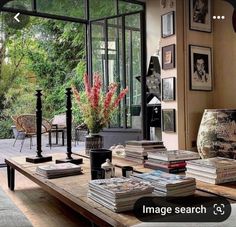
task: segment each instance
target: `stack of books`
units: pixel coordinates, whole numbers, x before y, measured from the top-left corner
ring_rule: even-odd
[[[146,160],[149,152],[166,151],[166,149],[162,141],[156,141],[142,140],[140,141],[126,141],[125,152],[125,158],[128,160],[133,161],[139,163],[144,163],[144,160]]]
[[[154,188],[149,182],[145,182],[137,179],[125,178],[112,178],[110,179],[104,179],[94,180],[90,181],[89,186],[88,197],[93,200],[102,205],[115,212],[120,212],[125,211],[132,210],[135,203],[138,199],[147,196],[153,196],[152,191],[153,193]]]
[[[215,158],[204,159],[189,161],[187,163],[187,169],[186,174],[187,176],[196,178],[198,180],[208,183],[215,184],[219,184],[223,183],[236,181],[236,160],[227,158],[219,157],[213,157]]]
[[[191,160],[200,158],[199,154],[195,152],[184,150],[168,150],[168,151],[148,152],[148,160],[145,160],[144,167],[157,170],[161,170],[165,172],[172,173],[177,173],[184,172],[186,169],[186,160]]]
[[[36,173],[40,175],[49,179],[54,178],[69,176],[81,174],[82,172],[81,166],[75,164],[69,163],[62,163],[60,164],[53,164],[43,165],[37,166],[36,171]]]
[[[149,173],[137,174],[134,173],[132,176],[134,178],[141,179],[145,181],[149,181],[154,187],[154,194],[158,195],[159,196],[174,196],[172,197],[179,196],[186,196],[193,195],[195,191],[196,187],[196,182],[194,178],[190,178],[182,175],[169,174],[159,170],[156,170]]]

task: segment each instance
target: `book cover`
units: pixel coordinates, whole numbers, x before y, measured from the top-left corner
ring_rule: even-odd
[[[236,181],[236,177],[234,176],[235,177],[225,178],[214,178],[203,176],[199,174],[195,174],[186,172],[186,175],[190,177],[192,177],[200,181],[201,181],[212,184],[221,184],[225,183],[234,182]]]
[[[159,166],[146,163],[144,163],[144,167],[147,168],[153,169],[155,170],[159,170],[169,173],[176,173],[185,172],[186,170],[186,168],[185,167],[179,168],[173,168],[163,167]]]
[[[186,177],[186,176],[181,175],[177,175],[164,172],[159,170],[156,170],[149,173],[138,174],[134,173],[133,176],[148,181],[157,183],[166,187],[170,187],[175,186],[173,187],[180,185],[187,184],[195,181],[195,179]]]
[[[36,171],[48,173],[53,172],[60,172],[77,170],[81,170],[81,166],[71,163],[63,163],[59,164],[55,164],[41,165],[37,166]]]
[[[219,179],[223,179],[236,178],[236,171],[227,171],[215,173],[208,172],[206,171],[201,170],[203,169],[198,170],[191,168],[187,168],[187,172],[190,173],[200,175],[206,177],[212,178],[215,179],[215,178]]]
[[[161,161],[157,162],[153,161],[153,159],[147,159],[149,160],[145,160],[145,164],[152,165],[157,167],[168,168],[182,168],[186,167],[186,162],[184,161],[178,162],[176,163],[162,162]]]
[[[125,148],[127,149],[131,149],[136,150],[136,149],[145,151],[152,150],[166,150],[166,147],[162,145],[150,145],[140,146],[130,145],[126,145]]]
[[[134,140],[130,141],[126,141],[126,145],[133,145],[138,146],[142,146],[146,147],[144,146],[157,145],[163,145],[163,142],[161,141],[157,141],[145,140],[135,141],[137,140]]]
[[[191,168],[194,167],[194,166],[199,168],[200,170],[203,166],[206,169],[212,169],[211,173],[212,172],[217,172],[231,170],[235,170],[236,172],[236,160],[227,158],[219,157],[215,157],[213,158],[203,159],[188,161],[187,163],[187,167]]]
[[[162,151],[154,152],[150,152],[148,153],[148,157],[155,159],[163,160],[164,161],[171,161],[184,160],[188,160],[199,159],[200,157],[198,153],[196,152],[189,151],[185,150],[167,150],[167,151],[160,152]]]
[[[125,178],[121,177],[123,178],[118,178],[104,179],[94,180],[90,181],[89,186],[90,187],[97,188],[97,190],[103,190],[109,193],[115,197],[126,197],[130,195],[137,195],[142,194],[149,193],[153,192],[154,188],[149,182],[139,181],[141,180],[129,178]]]

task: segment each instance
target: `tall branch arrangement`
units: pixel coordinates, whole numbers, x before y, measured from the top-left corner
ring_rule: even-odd
[[[86,74],[84,75],[85,95],[82,99],[81,95],[75,87],[76,86],[72,86],[72,90],[75,98],[78,104],[82,114],[84,122],[85,122],[91,134],[92,133],[98,133],[108,124],[111,119],[112,115],[118,107],[121,100],[124,98],[128,91],[127,87],[124,89],[117,95],[118,84],[114,83],[110,84],[107,93],[102,92],[102,82],[100,74],[95,73],[93,76],[93,85],[91,88],[89,81],[88,75]]]

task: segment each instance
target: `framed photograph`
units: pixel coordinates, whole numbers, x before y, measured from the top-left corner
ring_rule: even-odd
[[[212,64],[211,49],[210,47],[206,47],[190,45],[189,49],[190,55],[190,90],[207,91],[212,91],[213,87],[212,86]]]
[[[171,44],[173,45],[170,45],[162,47],[162,68],[163,70],[175,68],[175,44]]]
[[[168,78],[163,78],[162,81],[162,101],[174,101],[175,99],[175,77],[170,77]]]
[[[174,11],[173,11],[171,12],[170,12],[161,16],[161,35],[163,38],[174,35],[175,33],[175,26]]]
[[[211,32],[212,30],[212,24],[211,5],[211,0],[190,0],[189,7],[190,10],[189,17],[190,15],[189,24],[191,30],[195,30],[205,32]]]
[[[163,109],[162,112],[162,131],[167,132],[175,132],[176,130],[175,113],[175,109]]]

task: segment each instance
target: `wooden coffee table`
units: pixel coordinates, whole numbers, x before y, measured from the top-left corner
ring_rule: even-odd
[[[43,165],[46,163],[34,164],[26,162],[24,157],[16,157],[5,159],[7,165],[8,181],[8,187],[13,191],[15,187],[15,170],[19,172],[40,186],[46,191],[60,200],[82,215],[90,220],[91,222],[101,226],[131,226],[140,223],[142,223],[134,216],[132,211],[119,213],[115,213],[90,199],[87,198],[88,186],[90,179],[90,164],[89,159],[82,155],[84,163],[82,164],[83,174],[81,175],[65,177],[54,179],[46,179],[36,174],[36,167],[39,165]],[[196,194],[205,196],[214,194],[224,196],[232,200],[236,201],[236,184],[225,185],[221,186],[212,185],[204,183],[197,182],[197,186],[200,190],[196,190]],[[117,176],[121,175],[121,169],[117,167],[132,165],[137,172],[148,172],[152,170],[143,167],[143,165],[127,161],[121,158],[113,157],[113,163],[117,166],[116,171]],[[61,159],[65,158],[65,154],[53,154],[53,161],[47,163],[54,163],[56,159]]]
[[[132,226],[141,222],[135,217],[131,211],[127,212],[119,213],[115,213],[99,204],[88,198],[87,197],[88,188],[88,184],[90,180],[90,163],[88,158],[83,158],[84,163],[82,164],[83,174],[81,175],[65,177],[54,179],[47,179],[36,174],[36,167],[39,165],[45,165],[45,163],[41,164],[35,164],[29,163],[25,161],[25,157],[16,157],[12,158],[4,159],[7,165],[8,181],[8,187],[13,191],[15,187],[15,170],[19,172],[40,186],[46,191],[60,200],[82,215],[87,218],[92,222],[98,225],[103,226]],[[65,158],[65,154],[53,154],[53,161],[47,163],[54,163],[56,159],[61,159]],[[116,170],[118,175],[122,172],[118,167]],[[124,165],[130,164],[130,162],[124,162]],[[118,159],[117,164],[122,165]]]

